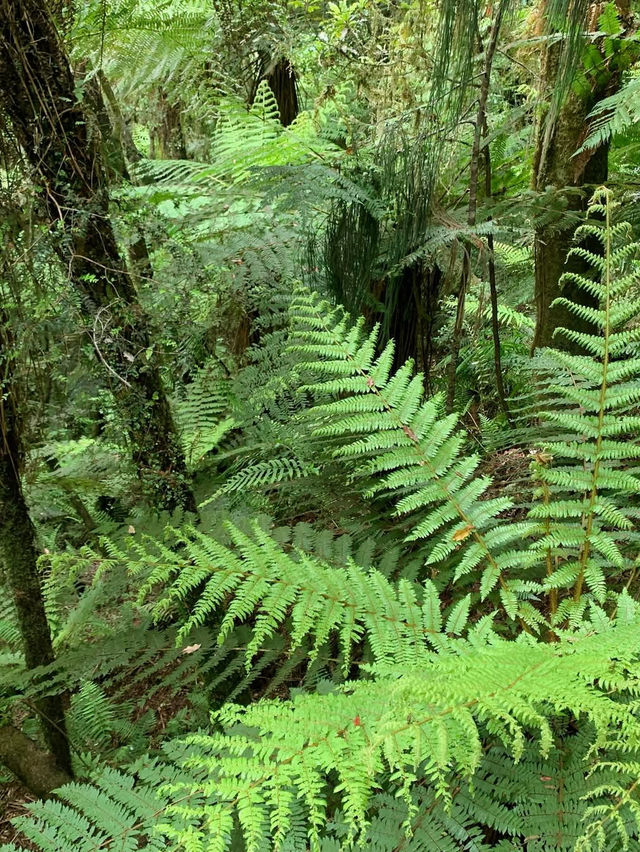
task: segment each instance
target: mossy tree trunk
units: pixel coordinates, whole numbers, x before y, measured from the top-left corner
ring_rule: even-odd
[[[27,668],[32,669],[54,663],[54,657],[51,636],[45,610],[40,575],[38,571],[34,529],[22,491],[20,473],[22,465],[22,455],[20,443],[20,423],[14,373],[14,345],[10,332],[6,312],[0,308],[0,549],[6,582],[14,602]],[[46,742],[60,770],[71,775],[71,762],[62,699],[58,694],[41,698],[35,703]]]
[[[72,781],[72,776],[62,769],[51,754],[39,748],[36,743],[12,725],[5,725],[0,728],[0,762],[10,770],[29,790],[39,798],[48,798],[54,790]]]
[[[170,97],[164,88],[159,89],[157,99],[157,111],[159,115],[159,121],[152,129],[150,143],[150,154],[153,159],[187,159],[186,143],[182,125],[182,105],[179,100]]]
[[[576,348],[560,335],[555,335],[556,328],[563,327],[579,331],[593,332],[593,327],[562,305],[551,305],[562,295],[579,304],[586,304],[587,295],[569,282],[561,286],[560,279],[565,272],[589,272],[576,256],[568,258],[577,219],[586,209],[591,192],[608,179],[608,144],[576,154],[590,133],[589,115],[598,102],[614,93],[620,87],[621,67],[615,52],[607,60],[603,55],[601,68],[574,84],[552,120],[547,117],[539,122],[533,171],[533,188],[541,193],[550,188],[563,193],[566,209],[576,215],[563,217],[565,221],[550,222],[537,229],[535,235],[535,287],[536,321],[533,348],[548,346]],[[546,46],[543,56],[541,72],[541,100],[551,107],[559,76],[562,72],[561,42],[555,41]],[[624,25],[629,12],[626,0],[619,0],[617,7]],[[591,30],[597,30],[600,6],[591,10]],[[599,246],[587,245],[590,250],[599,251]]]
[[[120,255],[109,214],[109,198],[99,142],[88,133],[85,114],[76,97],[73,75],[49,10],[40,0],[0,0],[0,104],[11,122],[17,140],[43,189],[47,212],[59,255],[63,260],[85,316],[94,349],[123,418],[137,469],[157,507],[171,509],[178,506],[195,511],[195,502],[187,479],[185,462],[149,332],[147,317],[139,301],[134,283]]]

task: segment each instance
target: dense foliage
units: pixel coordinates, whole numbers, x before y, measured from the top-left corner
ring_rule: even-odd
[[[116,850],[453,852],[640,849],[640,224],[638,210],[638,60],[635,8],[621,2],[441,2],[126,0],[0,0],[0,429],[0,769],[6,813],[0,820],[0,851],[70,852]]]

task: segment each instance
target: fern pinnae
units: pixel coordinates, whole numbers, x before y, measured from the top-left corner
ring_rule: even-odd
[[[592,219],[578,231],[582,236],[599,240],[603,253],[594,266],[594,279],[572,272],[571,283],[597,301],[599,307],[577,313],[596,327],[593,332],[575,332],[568,335],[587,355],[547,349],[540,359],[539,375],[547,408],[539,414],[541,425],[552,433],[534,463],[537,496],[543,500],[529,510],[528,520],[540,522],[539,538],[531,544],[530,552],[538,551],[545,560],[543,587],[548,595],[555,626],[566,618],[571,625],[579,624],[585,611],[585,585],[591,598],[603,603],[607,593],[607,577],[628,567],[636,525],[632,499],[640,493],[640,485],[635,462],[640,453],[636,437],[638,421],[636,410],[639,393],[638,358],[625,359],[631,334],[626,324],[636,315],[626,309],[627,293],[637,279],[638,243],[628,243],[628,226],[613,226],[611,193],[603,188],[596,193],[589,208]],[[626,240],[620,247],[614,240]],[[560,600],[563,589],[568,596]]]
[[[365,462],[357,472],[368,475],[384,472],[384,477],[369,489],[370,494],[385,492],[396,499],[396,515],[422,511],[431,506],[424,519],[416,521],[407,541],[420,540],[438,534],[429,563],[441,562],[451,554],[474,544],[485,564],[483,591],[487,595],[499,584],[502,597],[509,595],[509,611],[513,612],[513,599],[503,573],[514,566],[503,559],[500,563],[486,542],[486,528],[512,504],[506,500],[482,500],[490,484],[489,478],[471,478],[478,461],[476,455],[460,460],[458,454],[462,440],[454,431],[456,424],[455,416],[438,420],[438,406],[431,400],[423,401],[422,375],[413,376],[413,366],[408,362],[391,375],[393,351],[391,342],[374,361],[376,329],[366,336],[360,323],[355,323],[348,332],[344,315],[321,304],[312,295],[302,292],[294,308],[298,316],[298,341],[291,348],[317,358],[301,366],[323,375],[335,376],[304,387],[316,395],[349,394],[335,401],[318,403],[311,413],[318,421],[314,434],[341,437],[344,443],[334,452],[336,456],[364,458]],[[526,534],[532,528],[525,523],[508,533],[504,542]],[[509,555],[519,561],[518,552],[508,548]]]
[[[190,614],[178,630],[177,642],[182,643],[219,610],[223,602],[227,604],[218,632],[218,642],[223,644],[237,626],[254,618],[252,636],[246,648],[245,665],[249,668],[264,644],[290,619],[290,654],[308,637],[313,641],[309,656],[312,662],[332,632],[339,637],[345,671],[349,667],[352,647],[366,637],[375,660],[406,662],[417,659],[428,647],[447,649],[447,636],[424,621],[421,611],[422,585],[401,578],[396,585],[375,569],[363,569],[349,557],[344,566],[335,567],[298,549],[289,552],[258,524],[254,524],[249,535],[230,523],[226,527],[231,544],[223,545],[195,528],[184,536],[181,553],[165,553],[173,559],[173,565],[154,566],[151,578],[143,587],[143,594],[155,594],[152,611],[156,619],[161,619],[189,598],[197,588],[198,596]],[[161,575],[168,585],[158,597],[156,580]],[[139,556],[145,562],[144,549]]]
[[[573,592],[573,601],[578,601],[581,595],[591,542],[595,504],[598,492],[598,475],[600,466],[607,387],[609,356],[609,341],[611,329],[610,317],[611,303],[611,241],[610,200],[607,194],[605,208],[604,283],[605,293],[603,317],[604,331],[602,373],[602,381],[600,391],[598,410],[598,425],[593,466],[592,483],[586,515],[585,539],[581,549],[579,562],[580,569]]]

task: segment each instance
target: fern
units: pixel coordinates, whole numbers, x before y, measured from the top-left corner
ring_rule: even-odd
[[[474,455],[462,457],[463,436],[456,431],[456,416],[441,417],[437,399],[424,401],[422,375],[415,375],[409,362],[392,375],[393,344],[388,344],[380,356],[375,356],[377,329],[366,335],[361,322],[351,326],[342,312],[331,310],[311,294],[302,293],[296,307],[297,341],[294,348],[312,358],[307,367],[324,378],[307,386],[316,397],[341,397],[311,409],[316,424],[314,434],[338,438],[337,457],[356,463],[355,476],[365,476],[370,482],[366,494],[395,498],[397,516],[411,515],[407,541],[431,539],[427,564],[453,563],[455,580],[481,569],[480,597],[485,600],[499,584],[500,598],[508,614],[533,625],[541,620],[536,610],[518,595],[526,596],[532,586],[508,574],[527,570],[531,557],[519,543],[535,529],[531,522],[500,524],[497,518],[512,506],[508,498],[484,499],[490,479],[474,475],[480,459]]]
[[[218,446],[234,425],[233,417],[227,416],[231,404],[229,382],[222,381],[216,374],[216,365],[211,363],[199,370],[188,387],[184,399],[177,405],[177,420],[181,430],[187,464],[192,470],[200,465],[206,455]]]
[[[560,299],[574,314],[587,319],[595,328],[594,333],[558,330],[585,349],[588,355],[576,355],[554,350],[544,353],[543,377],[547,407],[539,417],[544,428],[561,439],[542,441],[545,449],[535,466],[540,504],[530,510],[529,518],[543,519],[543,533],[537,545],[545,555],[547,570],[544,587],[552,592],[552,611],[558,624],[567,619],[578,624],[588,600],[605,603],[611,571],[621,572],[630,565],[624,547],[636,541],[633,502],[640,489],[640,481],[634,468],[640,452],[636,437],[640,420],[635,412],[640,395],[640,361],[629,348],[637,336],[637,329],[629,323],[640,313],[640,298],[630,296],[637,278],[638,245],[628,241],[628,226],[611,222],[611,198],[605,190],[595,196],[590,207],[591,216],[602,215],[601,223],[594,218],[576,232],[598,241],[603,249],[602,257],[579,247],[571,251],[589,262],[597,274],[593,279],[569,272],[565,276],[597,302],[593,308]],[[571,595],[558,602],[558,591],[572,587]],[[586,585],[590,595],[582,594]]]
[[[582,146],[577,150],[576,155],[588,149],[595,149],[608,142],[614,137],[626,133],[636,125],[640,119],[640,77],[632,76],[620,90],[614,94],[599,101],[592,111],[589,117],[591,119],[590,132]]]
[[[349,683],[342,692],[324,696],[299,696],[291,704],[265,703],[248,708],[225,708],[218,717],[225,726],[255,729],[258,734],[192,736],[186,739],[187,750],[181,761],[194,774],[206,773],[209,792],[237,806],[248,849],[257,848],[267,835],[277,841],[289,831],[294,789],[305,804],[311,839],[318,838],[326,821],[325,772],[336,771],[345,817],[352,828],[365,826],[372,789],[386,776],[397,791],[407,790],[421,777],[426,777],[438,796],[447,801],[451,795],[449,771],[471,776],[481,766],[483,754],[479,726],[502,742],[517,761],[525,748],[524,731],[537,730],[542,754],[548,753],[554,740],[548,717],[563,710],[590,720],[602,741],[620,736],[632,736],[637,723],[625,707],[594,686],[601,677],[608,681],[612,654],[636,672],[634,658],[639,629],[636,625],[564,646],[501,643],[456,655],[443,655],[415,667],[375,667],[375,680]],[[170,794],[188,795],[195,787],[180,782],[169,785]],[[211,817],[219,819],[222,803],[214,805]]]
[[[389,809],[401,815],[408,834],[432,839],[433,848],[452,849],[453,839],[480,838],[476,826],[486,824],[526,844],[534,825],[541,849],[569,849],[568,840],[580,832],[579,818],[593,813],[580,804],[585,791],[597,799],[605,788],[588,782],[589,760],[584,759],[597,743],[598,749],[636,741],[639,723],[625,701],[637,695],[639,626],[637,622],[576,641],[551,644],[493,639],[476,647],[454,639],[447,654],[428,654],[411,666],[376,664],[371,669],[372,679],[354,682],[326,695],[300,695],[291,701],[263,702],[247,707],[226,706],[216,715],[226,732],[195,734],[165,745],[166,762],[137,767],[138,782],[113,773],[97,778],[97,786],[75,784],[60,791],[63,801],[33,805],[33,816],[19,821],[21,830],[46,850],[64,850],[71,841],[87,852],[114,838],[133,850],[142,834],[160,848],[229,848],[235,811],[248,850],[282,846],[289,832],[309,832],[312,847],[322,848],[321,838],[333,829],[327,821],[327,774],[335,774],[345,832],[342,849],[390,819]],[[576,744],[573,764],[553,769],[547,756],[554,746],[556,721],[564,714],[580,721],[584,732]],[[541,811],[559,772],[565,774],[566,803],[552,807],[548,820]],[[634,773],[634,752],[619,765],[628,773]],[[399,805],[395,808],[376,790],[385,787]],[[567,809],[567,827],[558,821],[558,808]],[[384,849],[384,833],[374,833],[378,848]],[[631,795],[617,808],[626,814]],[[486,752],[481,743],[488,738],[494,745]],[[515,771],[513,760],[523,762],[524,769]],[[625,839],[633,828],[624,820]],[[578,821],[571,815],[570,807],[578,808]]]
[[[250,536],[231,525],[227,525],[232,547],[226,546],[195,530],[182,540],[184,552],[179,555],[152,542],[148,549],[134,545],[138,559],[123,554],[135,574],[147,574],[140,593],[142,598],[161,585],[167,590],[153,604],[154,618],[162,619],[179,604],[188,600],[195,589],[201,590],[193,610],[180,629],[178,641],[186,641],[192,631],[214,617],[223,601],[232,593],[236,599],[228,606],[219,629],[218,641],[223,642],[235,625],[247,621],[253,612],[256,619],[252,637],[247,647],[246,666],[250,666],[255,655],[286,621],[289,625],[289,648],[294,651],[307,636],[313,637],[311,660],[333,632],[337,635],[343,652],[344,668],[348,670],[352,646],[367,637],[374,660],[407,662],[427,647],[447,647],[446,633],[458,635],[465,630],[470,602],[466,597],[452,608],[444,626],[437,592],[430,581],[423,586],[403,579],[394,585],[375,569],[362,569],[352,561],[336,568],[301,551],[289,553],[256,524]]]
[[[317,473],[317,469],[295,457],[274,458],[248,464],[227,478],[226,483],[201,505],[206,505],[224,494],[230,494],[256,488],[262,489],[279,485],[285,482],[305,477]]]
[[[94,784],[68,784],[58,792],[58,798],[31,805],[31,817],[18,820],[17,825],[23,835],[43,852],[60,852],[74,848],[80,852],[96,852],[111,845],[125,852],[133,852],[143,843],[148,850],[166,849],[165,840],[153,834],[152,827],[165,803],[151,786],[137,783],[133,774],[126,774],[104,768],[97,776]],[[1,852],[9,852],[18,848],[10,844],[0,846]]]

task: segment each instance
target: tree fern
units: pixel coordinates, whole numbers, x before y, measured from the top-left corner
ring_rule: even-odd
[[[622,685],[619,675],[626,666],[636,672],[635,651],[639,627],[618,628],[567,646],[508,642],[451,655],[439,655],[412,667],[374,667],[375,680],[348,683],[343,691],[325,696],[301,696],[289,704],[268,702],[246,708],[225,708],[218,718],[228,729],[240,723],[246,733],[189,737],[179,763],[206,780],[202,789],[218,799],[212,813],[218,819],[222,799],[238,807],[248,849],[256,848],[267,839],[287,835],[294,789],[305,804],[311,839],[320,835],[326,820],[325,772],[336,771],[346,821],[356,828],[365,826],[373,789],[387,776],[392,787],[408,796],[411,785],[423,778],[445,802],[451,798],[450,771],[471,776],[483,762],[481,729],[504,744],[512,758],[520,759],[526,746],[525,732],[537,731],[542,755],[550,752],[554,739],[549,719],[563,710],[591,721],[601,742],[633,734],[638,722],[604,685],[596,687],[599,678]],[[169,785],[171,795],[187,795],[193,786],[179,782]],[[612,677],[604,675],[610,668],[612,654],[621,660]]]
[[[247,464],[227,478],[225,484],[205,501],[205,505],[224,494],[232,494],[236,492],[243,492],[247,489],[257,488],[262,489],[277,486],[283,483],[317,473],[317,469],[295,457],[284,456]]]

